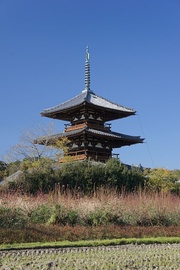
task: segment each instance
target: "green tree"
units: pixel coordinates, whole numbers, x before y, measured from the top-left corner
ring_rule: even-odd
[[[177,171],[168,170],[163,168],[154,168],[156,169],[151,169],[147,175],[147,187],[152,190],[155,191],[171,192],[176,192],[178,187],[177,181],[178,179],[178,175]]]

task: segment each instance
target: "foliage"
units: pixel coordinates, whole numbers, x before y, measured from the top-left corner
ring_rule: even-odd
[[[156,193],[151,194],[140,190],[139,193],[123,194],[113,190],[105,189],[101,188],[89,196],[77,192],[76,194],[70,191],[64,190],[64,193],[59,191],[59,186],[57,186],[56,190],[46,194],[40,193],[35,196],[22,195],[18,193],[10,194],[1,194],[0,206],[1,208],[1,220],[0,227],[7,222],[11,228],[14,223],[10,223],[12,219],[16,224],[15,220],[22,218],[26,224],[42,224],[63,226],[67,225],[74,226],[80,225],[93,227],[101,225],[106,226],[112,225],[125,226],[180,226],[180,210],[179,197],[169,193],[162,194]],[[7,219],[7,217],[12,217],[14,218]]]
[[[35,196],[18,193],[2,193],[0,199],[0,242],[19,242],[48,241],[90,239],[97,239],[123,237],[167,236],[179,236],[180,232],[180,210],[179,197],[170,193],[150,193],[140,190],[139,192],[128,194],[120,193],[113,189],[104,189],[101,187],[89,196],[77,192],[75,193],[67,190],[61,191],[57,185],[56,190],[47,193],[49,194],[40,193]]]
[[[103,185],[101,184],[105,184],[105,174],[104,165],[101,163],[94,164],[89,161],[87,162],[77,162],[65,164],[61,167],[61,169],[56,171],[55,173],[56,173],[57,182],[62,186],[70,188],[71,190],[76,189],[80,190],[86,193],[92,192],[95,186],[97,187]]]
[[[105,164],[101,163],[97,163],[89,161],[85,162],[76,162],[72,163],[64,164],[59,171],[56,171],[57,181],[61,186],[68,187],[72,190],[77,189],[82,191],[86,193],[90,193],[94,191],[94,189],[98,188],[102,186],[111,188],[116,186],[118,190],[124,189],[128,192],[134,191],[141,186],[143,187],[145,178],[140,172],[138,168],[130,170],[117,159],[111,159]]]
[[[112,158],[108,160],[106,164],[95,162],[89,160],[82,162],[73,162],[71,157],[67,156],[68,151],[68,147],[70,143],[69,139],[65,137],[61,139],[56,139],[56,136],[51,136],[55,133],[52,123],[46,126],[39,125],[25,131],[24,132],[21,137],[18,144],[12,147],[8,152],[5,158],[6,164],[4,161],[0,161],[0,181],[7,177],[15,173],[19,170],[23,171],[23,175],[20,175],[17,183],[14,182],[10,183],[10,188],[18,189],[19,188],[24,192],[34,194],[40,191],[47,192],[53,189],[57,183],[62,189],[69,189],[73,192],[80,191],[86,194],[91,194],[97,189],[101,187],[114,188],[120,192],[136,192],[139,188],[152,191],[153,192],[171,192],[176,194],[180,194],[180,170],[169,170],[161,168],[149,169],[139,167],[123,165],[120,160]],[[58,163],[63,157],[64,164]]]
[[[7,165],[5,162],[1,161],[0,162],[0,181],[4,178]]]
[[[45,203],[47,204],[40,205],[35,209],[31,212],[30,219],[31,222],[37,224],[45,224],[50,218],[52,214],[52,208],[49,204]]]
[[[1,161],[0,162],[0,171],[4,171],[6,169],[7,165],[5,162]]]
[[[90,193],[96,188],[102,185],[106,185],[106,176],[104,166],[104,164],[99,163],[95,164],[88,162],[80,163],[82,162],[70,163],[64,164],[60,166],[55,165],[53,161],[49,159],[41,158],[42,159],[33,161],[29,159],[23,160],[20,165],[20,169],[23,171],[23,175],[20,178],[17,183],[11,184],[11,189],[13,188],[17,190],[19,187],[24,192],[34,194],[40,191],[47,192],[54,188],[55,184],[59,184],[61,188],[75,190],[83,191],[85,193]],[[55,169],[52,168],[55,167]]]
[[[148,180],[147,183],[147,188],[150,190],[154,191],[158,191],[169,192],[169,191],[179,193],[180,191],[180,182],[178,185],[177,180],[180,178],[178,178],[180,175],[180,171],[176,170],[174,171],[161,168],[157,168],[153,169],[150,169],[148,172],[146,171],[143,173],[146,174]]]
[[[15,229],[19,228],[23,228],[27,223],[27,219],[22,209],[17,209],[15,208],[13,209],[0,206],[0,228],[15,228]]]
[[[12,181],[8,183],[9,190],[15,191],[16,190],[21,190],[21,192],[30,193],[30,194],[34,194],[40,191],[47,192],[54,186],[54,176],[53,178],[54,173],[52,168],[54,163],[55,162],[51,159],[47,158],[43,158],[39,159],[35,159],[37,160],[31,159],[25,159],[19,164],[19,168],[22,172],[19,177],[16,181]]]
[[[87,215],[86,220],[86,224],[90,225],[91,226],[96,226],[103,225],[107,226],[109,222],[110,224],[111,222],[111,213],[107,211],[104,209],[97,209],[99,208],[95,209],[94,211],[89,211],[91,212]]]
[[[69,209],[62,205],[55,205],[54,209],[55,210],[51,212],[51,215],[48,221],[47,220],[47,224],[65,225],[68,225],[73,226],[78,224],[78,221],[79,215],[77,210]]]
[[[6,165],[6,169],[4,171],[4,177],[7,177],[17,172],[20,168],[20,166],[21,162],[18,160],[14,161],[16,162],[11,162],[7,164]]]
[[[63,137],[60,139],[55,140],[53,146],[54,144],[54,147],[63,151],[63,153],[59,153],[58,158],[60,158],[63,156],[61,155],[66,156],[68,152],[68,145],[70,142],[70,141],[67,137]]]
[[[54,185],[54,181],[53,172],[51,167],[46,167],[46,168],[39,170],[26,171],[21,177],[21,181],[18,184],[18,188],[20,187],[22,191],[31,194],[35,194],[40,191],[45,192],[47,192],[51,190]]]
[[[180,194],[180,182],[177,181],[180,174],[178,170],[172,171],[164,169],[144,169],[134,166],[130,167],[123,164],[117,159],[110,159],[106,164],[99,162],[88,161],[80,162],[69,162],[61,164],[50,158],[46,157],[42,158],[27,158],[20,162],[21,161],[11,162],[2,173],[7,176],[18,170],[22,170],[23,174],[19,176],[18,183],[10,183],[11,190],[21,188],[22,191],[34,194],[40,191],[47,192],[54,189],[55,185],[57,184],[64,190],[69,189],[73,192],[80,191],[86,194],[90,194],[101,187],[110,188],[114,188],[120,192],[136,192],[139,188],[152,191],[153,192],[169,192]]]

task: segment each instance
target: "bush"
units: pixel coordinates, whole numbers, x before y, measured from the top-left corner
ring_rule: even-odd
[[[44,204],[40,206],[39,206],[34,210],[32,212],[30,216],[30,221],[37,224],[43,224],[47,223],[50,218],[52,214],[53,208],[48,204]]]
[[[54,180],[53,173],[51,168],[50,168],[45,171],[42,170],[29,172],[25,172],[22,177],[20,185],[23,191],[27,193],[34,194],[35,194],[40,191],[46,193],[53,188],[54,184]]]
[[[113,188],[120,192],[136,192],[139,188],[153,191],[154,192],[166,192],[170,191],[178,195],[180,190],[180,185],[177,181],[180,172],[175,172],[162,169],[144,169],[137,167],[132,167],[124,165],[117,159],[109,159],[106,164],[98,162],[89,161],[79,162],[71,162],[64,164],[58,164],[57,168],[53,170],[53,161],[43,158],[35,161],[25,160],[20,164],[20,167],[23,172],[18,181],[11,184],[10,188],[15,190],[20,189],[26,193],[35,194],[40,191],[46,193],[54,189],[55,185],[58,184],[62,190],[71,190],[71,192],[81,192],[88,195],[93,194],[93,192],[101,187],[108,188],[106,189]]]
[[[77,162],[66,164],[63,165],[60,170],[56,171],[56,178],[60,185],[70,189],[71,190],[77,190],[82,191],[86,193],[92,192],[94,188],[100,186],[106,182],[105,179],[105,175],[104,164],[100,163],[95,163],[88,161],[86,162]]]
[[[99,208],[95,209],[95,211],[92,211],[87,215],[86,220],[86,225],[94,226],[105,225],[105,226],[109,224],[107,223],[110,223],[111,217],[110,219],[111,214],[107,211],[106,211],[103,209],[97,209]]]
[[[74,190],[74,189],[85,192],[87,194],[92,193],[94,190],[100,188],[98,187],[114,188],[116,187],[120,191],[125,190],[129,192],[136,190],[139,186],[144,187],[145,178],[139,168],[128,169],[127,166],[123,165],[118,159],[110,159],[106,164],[88,161],[86,162],[76,162],[63,165],[60,170],[55,171],[56,178],[56,182],[59,182],[60,186]]]
[[[129,168],[125,165],[121,163],[118,159],[110,159],[106,164],[106,172],[107,182],[108,186],[112,187],[117,186],[118,190],[121,191],[131,192],[136,190],[140,187],[144,187],[145,179],[139,167],[133,167]]]
[[[27,224],[28,220],[27,216],[24,213],[22,209],[15,209],[17,208],[12,209],[0,206],[0,227],[3,228],[7,229],[8,228],[22,228]]]
[[[78,211],[70,209],[68,209],[61,205],[55,205],[55,206],[54,210],[49,219],[47,223],[50,225],[50,224],[63,225],[69,225],[73,226],[78,224],[79,218],[79,216]]]

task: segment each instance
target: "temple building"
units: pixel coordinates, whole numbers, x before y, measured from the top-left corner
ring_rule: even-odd
[[[49,142],[53,142],[53,140],[60,140],[65,137],[68,139],[68,148],[67,155],[72,157],[73,160],[84,160],[89,159],[97,161],[105,162],[114,155],[112,153],[113,148],[119,148],[123,146],[129,146],[133,144],[142,143],[143,139],[139,136],[132,136],[112,131],[110,121],[130,116],[136,113],[133,109],[127,108],[112,102],[102,97],[95,94],[90,87],[90,64],[88,46],[86,49],[85,72],[85,89],[78,95],[71,99],[56,106],[46,109],[41,112],[41,116],[66,121],[64,132],[48,137]],[[38,138],[37,142],[41,144],[43,143],[43,139]]]

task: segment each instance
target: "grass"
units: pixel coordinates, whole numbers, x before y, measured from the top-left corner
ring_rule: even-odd
[[[85,196],[77,191],[64,190],[62,191],[57,186],[55,190],[46,194],[40,193],[35,196],[29,196],[20,192],[10,193],[1,193],[0,200],[0,243],[41,242],[70,240],[68,241],[114,238],[119,238],[171,236],[175,237],[180,235],[180,198],[170,193],[152,193],[139,190],[138,192],[129,194],[119,193],[115,190],[102,188],[94,191],[93,195],[89,196]]]
[[[139,190],[139,192],[129,194],[119,193],[115,190],[103,189],[96,190],[92,196],[86,196],[76,191],[63,190],[57,189],[47,194],[40,193],[35,196],[29,196],[20,192],[10,193],[1,193],[0,200],[0,269],[20,269],[24,270],[37,269],[122,269],[174,269],[178,269],[180,262],[179,256],[180,246],[180,198],[170,193],[152,193]]]
[[[127,194],[119,193],[112,189],[102,189],[96,190],[92,196],[85,196],[77,192],[66,191],[62,192],[58,189],[55,190],[47,194],[40,193],[35,196],[22,195],[18,192],[10,194],[8,193],[1,194],[0,201],[0,206],[13,209],[20,209],[26,213],[26,215],[31,216],[32,212],[43,205],[45,205],[51,208],[61,206],[62,208],[77,212],[81,219],[85,218],[96,212],[96,216],[101,215],[102,218],[106,219],[105,214],[110,213],[118,217],[120,222],[129,223],[129,225],[137,225],[138,221],[140,226],[142,222],[146,222],[150,225],[154,225],[153,222],[156,222],[156,219],[166,219],[170,219],[174,222],[177,222],[180,226],[180,221],[179,217],[180,211],[180,198],[170,193],[160,193],[140,192]]]
[[[78,247],[84,247],[105,246],[110,246],[130,244],[165,244],[180,243],[180,237],[151,237],[147,238],[130,238],[112,239],[96,240],[76,241],[69,241],[51,242],[45,243],[41,242],[27,243],[23,243],[17,244],[19,243],[7,244],[1,244],[0,246],[0,250],[5,250],[26,249],[34,249],[53,248],[57,248]]]

